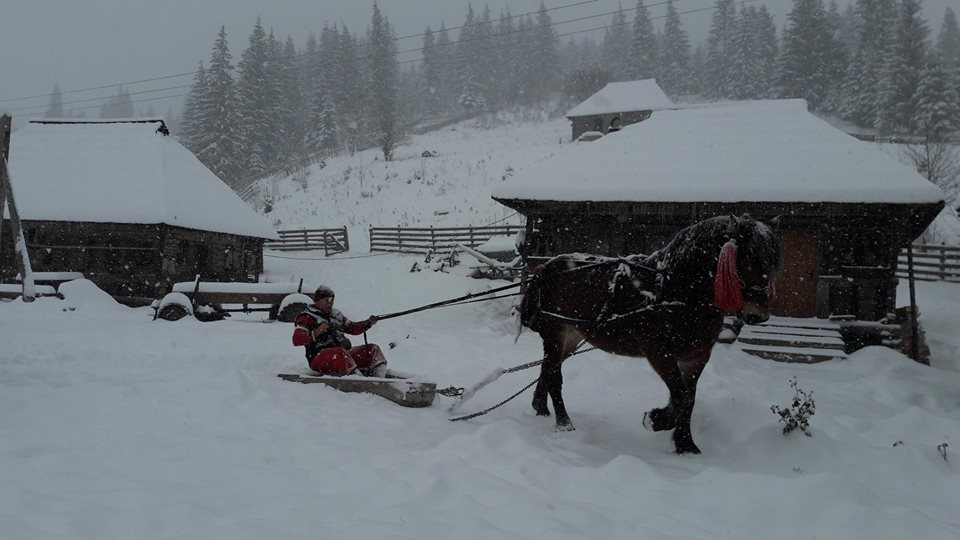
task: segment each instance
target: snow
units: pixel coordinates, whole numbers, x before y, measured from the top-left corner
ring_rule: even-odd
[[[650,118],[588,144],[565,146],[563,152],[522,169],[492,191],[497,199],[682,202],[744,202],[933,203],[945,199],[942,192],[912,169],[894,160],[870,144],[854,139],[807,112],[804,100],[772,100],[692,106],[675,110],[655,111]]]
[[[932,367],[922,366],[889,349],[871,346],[846,359],[810,365],[777,363],[743,354],[735,345],[716,345],[699,387],[692,429],[702,456],[676,456],[668,433],[649,433],[640,426],[644,411],[666,404],[667,390],[646,361],[589,351],[564,363],[565,399],[577,431],[555,432],[553,419],[533,415],[530,391],[487,415],[463,422],[448,422],[453,399],[439,396],[431,408],[405,409],[376,396],[342,393],[320,385],[302,385],[279,380],[276,373],[308,373],[302,350],[291,346],[292,324],[265,321],[266,314],[237,314],[219,322],[153,320],[153,310],[119,305],[85,279],[61,284],[65,299],[0,300],[0,537],[29,540],[52,539],[322,538],[581,539],[689,538],[952,539],[960,537],[956,500],[960,370],[960,284],[917,282],[920,317],[932,354]],[[565,120],[489,128],[466,123],[418,138],[398,150],[398,162],[374,161],[375,151],[331,158],[324,169],[312,168],[306,191],[291,178],[268,183],[276,199],[271,218],[291,227],[385,224],[470,225],[510,214],[488,198],[490,188],[516,171],[575,147],[555,143],[569,131]],[[541,358],[541,341],[527,330],[518,336],[510,298],[429,310],[378,322],[367,337],[382,346],[393,370],[418,374],[440,386],[470,387],[495,378],[455,413],[466,414],[497,404],[536,378],[535,369],[495,377],[505,369]],[[326,258],[317,253],[267,253],[264,278],[275,284],[324,283],[337,291],[336,306],[355,321],[502,286],[507,282],[469,279],[466,262],[445,272],[409,271],[422,257],[366,254],[363,230],[351,232],[351,252]],[[785,437],[770,406],[790,404],[792,377],[817,400],[809,438],[797,433]],[[422,148],[438,148],[441,157],[420,160]],[[907,284],[900,283],[897,306],[907,304]],[[627,129],[588,146],[623,137]]]
[[[657,84],[655,79],[609,83],[603,88],[572,109],[565,115],[567,118],[614,113],[672,108],[674,104]]]
[[[194,229],[274,239],[277,235],[268,222],[251,210],[232,190],[205,167],[185,148],[171,138],[157,133],[159,122],[141,122],[134,123],[29,124],[12,136],[9,167],[21,219],[150,224],[158,223]]]
[[[447,422],[450,398],[440,397],[427,409],[405,409],[372,395],[340,393],[324,386],[287,383],[274,376],[279,372],[307,373],[302,351],[291,346],[292,324],[260,322],[262,316],[239,314],[223,322],[152,321],[152,310],[101,303],[87,285],[66,292],[67,301],[0,302],[4,346],[0,352],[0,464],[0,527],[9,538],[546,538],[796,538],[952,539],[960,535],[960,520],[955,507],[957,433],[960,426],[960,344],[954,315],[960,307],[960,286],[919,282],[921,318],[933,349],[934,367],[924,367],[887,348],[868,348],[846,360],[810,365],[782,364],[748,356],[727,345],[718,345],[701,383],[692,425],[702,456],[676,456],[668,434],[646,432],[640,425],[643,412],[666,402],[666,389],[646,362],[591,351],[564,365],[566,401],[577,431],[555,432],[553,419],[533,416],[529,392],[489,414],[466,422]],[[393,369],[426,375],[440,385],[472,386],[493,372],[539,358],[540,339],[526,331],[516,344],[509,299],[426,311],[378,323],[368,337],[383,346]],[[327,261],[269,261],[267,272],[275,280],[296,272],[336,288],[338,307],[355,320],[488,289],[501,283],[468,279],[463,264],[447,273],[407,271],[415,258],[391,255],[369,259],[334,258]],[[818,411],[811,421],[813,437],[783,435],[770,406],[790,403],[789,378],[814,395]],[[461,407],[459,414],[474,412],[504,399],[536,377],[535,369],[502,376]],[[936,450],[941,443],[949,444],[945,461]]]

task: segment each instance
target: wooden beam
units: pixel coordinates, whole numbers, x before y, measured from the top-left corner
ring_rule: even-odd
[[[35,298],[35,292],[31,268],[25,239],[16,206],[14,194],[8,171],[7,162],[11,129],[11,118],[8,114],[0,117],[0,149],[4,149],[0,161],[0,189],[5,193],[6,205],[9,210],[13,232],[14,251],[20,256],[15,256],[19,273],[22,277],[22,298],[24,302],[33,302]],[[4,208],[0,205],[0,217]]]

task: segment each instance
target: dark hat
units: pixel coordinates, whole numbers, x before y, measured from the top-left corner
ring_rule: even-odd
[[[335,293],[331,288],[327,286],[321,285],[316,290],[313,297],[314,301],[317,301],[329,297],[335,297]]]

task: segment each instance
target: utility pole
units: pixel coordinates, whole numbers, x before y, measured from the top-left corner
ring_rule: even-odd
[[[9,152],[12,118],[8,115],[3,115],[0,119],[0,223],[2,223],[4,200],[9,211],[13,234],[12,240],[14,245],[15,257],[22,284],[22,302],[33,302],[35,298],[34,283],[25,239],[16,206],[7,164]]]

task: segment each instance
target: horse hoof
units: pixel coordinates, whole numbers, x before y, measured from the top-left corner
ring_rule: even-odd
[[[675,453],[680,455],[687,454],[701,454],[701,450],[692,441],[688,443],[676,443],[675,448]]]
[[[566,424],[557,424],[556,429],[559,432],[566,432],[575,431],[575,429],[571,422]]]
[[[666,409],[654,409],[644,414],[643,425],[648,430],[655,432],[673,429],[676,425],[676,419],[667,413]]]

